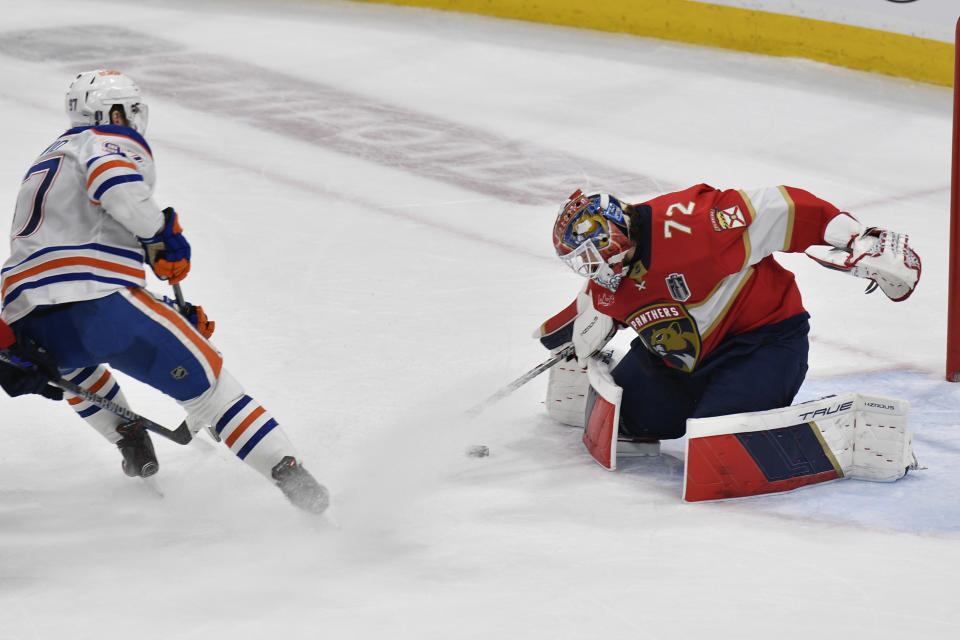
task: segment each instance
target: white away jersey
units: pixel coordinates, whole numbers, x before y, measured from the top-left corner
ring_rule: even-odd
[[[100,298],[122,288],[145,286],[144,252],[137,238],[154,236],[163,225],[163,215],[151,197],[155,178],[152,154],[147,142],[132,128],[114,125],[69,129],[44,151],[26,173],[19,192],[11,232],[11,254],[2,267],[2,319],[10,324],[39,306]]]

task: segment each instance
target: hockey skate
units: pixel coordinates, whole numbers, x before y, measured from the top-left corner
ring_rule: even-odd
[[[617,452],[617,457],[654,457],[660,455],[660,440],[648,438],[637,438],[620,432],[618,439]]]
[[[326,510],[329,504],[329,492],[323,485],[319,484],[307,470],[300,465],[294,457],[286,456],[272,469],[271,474],[277,485],[291,503],[299,508],[312,513],[319,514]]]
[[[116,426],[116,431],[122,436],[117,445],[123,457],[122,468],[126,476],[147,478],[158,472],[159,466],[151,440],[140,420],[135,420]]]

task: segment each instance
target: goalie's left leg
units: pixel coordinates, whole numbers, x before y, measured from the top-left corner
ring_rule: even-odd
[[[905,400],[860,393],[846,393],[778,409],[693,419],[688,424],[684,500],[695,501],[736,498],[788,491],[804,486],[846,478],[884,482],[901,479],[910,470],[920,468],[912,448],[912,432],[908,423],[909,403]]]

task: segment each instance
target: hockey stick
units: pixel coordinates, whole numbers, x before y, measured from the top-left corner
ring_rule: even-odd
[[[51,377],[50,383],[99,407],[128,420],[140,420],[145,429],[176,443],[184,445],[189,443],[192,439],[192,434],[185,420],[177,428],[172,430],[162,426],[140,415],[125,407],[61,377]],[[4,351],[0,349],[0,362],[22,369],[28,369],[23,363],[12,358]]]
[[[476,416],[489,406],[497,402],[510,394],[531,380],[552,367],[556,364],[574,355],[574,347],[571,345],[560,351],[555,354],[550,358],[516,379],[492,395],[482,402],[469,409],[467,413],[471,416]]]
[[[178,283],[171,285],[173,289],[178,309],[181,314],[186,318],[188,306],[184,298],[179,282]]]

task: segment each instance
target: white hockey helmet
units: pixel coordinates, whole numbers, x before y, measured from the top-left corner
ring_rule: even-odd
[[[148,107],[142,100],[139,87],[127,76],[117,71],[100,69],[79,73],[69,87],[65,99],[65,108],[72,126],[91,126],[111,123],[110,110],[117,105],[123,108],[124,115],[131,127],[141,134],[145,133],[148,120]]]

